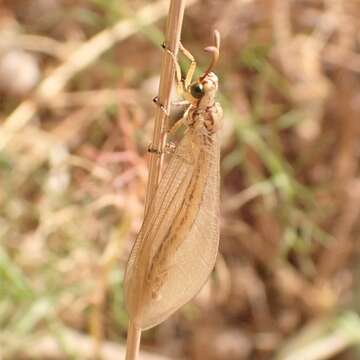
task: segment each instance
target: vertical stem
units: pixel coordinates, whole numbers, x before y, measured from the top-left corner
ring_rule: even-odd
[[[186,0],[171,0],[167,22],[165,40],[166,47],[175,54],[177,54],[180,38],[184,12]],[[161,71],[159,89],[159,103],[163,105],[164,109],[169,113],[170,109],[170,103],[172,86],[175,70],[171,55],[164,51],[162,56]],[[151,153],[150,157],[149,174],[149,180],[147,188],[147,192],[145,206],[145,215],[154,194],[160,178],[161,167],[163,160],[163,155]],[[157,107],[155,115],[155,122],[152,143],[152,147],[163,152],[166,141],[167,117],[163,110],[159,107]]]
[[[127,342],[126,355],[126,359],[124,360],[134,360],[138,359],[139,350],[140,344],[141,333],[141,329],[135,327],[134,323],[130,321],[129,324],[128,329]]]
[[[159,182],[163,157],[162,153],[164,149],[166,141],[167,119],[167,115],[158,105],[156,108],[154,129],[152,141],[152,147],[160,151],[161,155],[151,153],[150,157],[149,174],[149,179],[147,189],[144,214],[146,214]],[[169,10],[166,28],[165,43],[168,49],[175,54],[177,54],[180,38],[186,0],[171,0]],[[172,87],[175,71],[174,65],[171,56],[168,52],[163,51],[162,58],[158,100],[168,114],[170,110],[170,103]],[[130,319],[128,327],[127,347],[126,360],[137,360],[139,352],[141,333],[141,329],[137,328]]]

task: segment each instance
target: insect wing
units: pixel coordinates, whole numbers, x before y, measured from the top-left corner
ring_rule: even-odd
[[[160,323],[193,297],[201,288],[206,281],[215,263],[218,248],[219,230],[219,143],[215,134],[216,140],[205,150],[208,162],[207,174],[203,174],[206,180],[203,187],[200,205],[196,211],[196,216],[189,231],[168,262],[166,270],[166,278],[160,289],[158,296],[154,297],[145,294],[150,284],[145,281],[151,260],[171,226],[183,200],[192,176],[197,170],[185,161],[180,161],[186,156],[188,157],[193,145],[186,136],[168,166],[161,181],[153,202],[154,206],[145,220],[133,250],[129,261],[125,283],[126,302],[131,316],[137,319],[138,326],[144,329],[150,328]]]
[[[185,136],[178,145],[165,170],[145,218],[130,255],[126,269],[124,284],[125,304],[130,316],[135,323],[141,321],[143,309],[147,307],[147,299],[146,292],[150,284],[146,283],[146,278],[153,255],[171,226],[172,221],[181,204],[185,192],[191,178],[193,166],[193,161],[189,155],[191,150],[191,142],[189,137]]]
[[[193,298],[200,290],[207,280],[214,266],[218,250],[219,235],[219,156],[218,141],[215,141],[209,149],[210,163],[209,169],[201,203],[194,223],[189,233],[183,241],[170,262],[166,281],[160,290],[159,297],[150,301],[147,305],[144,312],[142,320],[142,327],[145,329],[153,327],[163,321],[178,309]]]

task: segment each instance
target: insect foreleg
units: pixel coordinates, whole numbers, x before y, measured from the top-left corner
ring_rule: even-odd
[[[181,68],[179,63],[174,53],[169,49],[168,48],[165,43],[164,44],[163,42],[162,47],[171,57],[175,67],[175,72],[176,88],[177,94],[181,97],[183,97],[186,92],[185,84],[183,78],[182,80]]]
[[[197,66],[195,59],[191,53],[186,48],[185,49],[181,43],[180,44],[179,49],[190,61],[190,65],[187,73],[185,78],[184,85],[185,89],[188,89],[192,81],[193,76],[196,69],[196,64]]]
[[[188,117],[189,112],[191,107],[189,106],[184,112],[181,118],[177,121],[169,128],[167,132],[169,136],[173,136],[182,125],[186,125],[186,121]]]

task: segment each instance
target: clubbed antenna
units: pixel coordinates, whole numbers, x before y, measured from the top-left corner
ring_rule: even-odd
[[[210,46],[205,48],[204,51],[211,53],[212,53],[212,60],[210,64],[204,73],[200,78],[200,80],[203,80],[211,71],[218,61],[219,57],[220,45],[220,34],[218,30],[214,30],[214,38],[215,46]]]

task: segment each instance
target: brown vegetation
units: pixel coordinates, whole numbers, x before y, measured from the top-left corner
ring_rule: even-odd
[[[357,0],[187,0],[190,5],[185,12],[182,40],[204,67],[208,62],[202,48],[209,43],[213,29],[217,28],[222,36],[221,60],[217,69],[221,91],[219,99],[225,110],[222,159],[222,232],[219,258],[213,276],[194,301],[164,323],[143,336],[144,348],[172,359],[274,359],[278,360],[357,359],[356,346],[360,341],[358,252],[360,225],[359,137],[360,133],[359,31],[360,5]],[[47,359],[86,358],[101,352],[104,359],[116,358],[122,349],[112,343],[124,343],[127,322],[122,293],[123,272],[132,242],[141,224],[147,179],[147,147],[150,142],[154,110],[151,100],[157,93],[162,37],[168,1],[64,0],[3,0],[0,7],[0,359]]]

